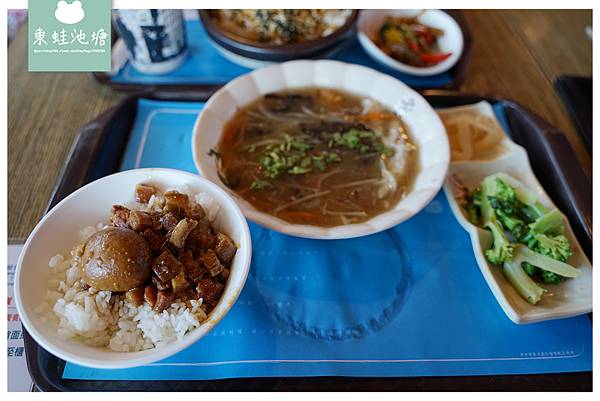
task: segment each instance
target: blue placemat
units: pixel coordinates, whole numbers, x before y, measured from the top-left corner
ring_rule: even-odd
[[[192,20],[186,20],[186,29],[190,51],[188,58],[180,68],[168,74],[162,75],[149,75],[138,72],[128,62],[111,78],[115,83],[139,84],[205,84],[224,83],[251,70],[233,63],[224,58],[211,44],[204,28],[198,18]],[[438,88],[450,84],[453,78],[448,72],[428,77],[421,77],[400,73],[375,63],[364,51],[355,38],[332,58],[338,60],[362,65],[382,71],[399,79],[410,86],[420,88]]]
[[[250,275],[240,298],[226,317],[209,335],[175,356],[144,367],[121,370],[97,370],[67,363],[63,378],[127,380],[197,380],[240,377],[337,375],[346,376],[429,376],[548,373],[592,370],[592,325],[586,316],[519,326],[507,318],[488,288],[476,264],[467,233],[455,221],[444,195],[441,191],[422,212],[393,229],[361,239],[322,241],[288,237],[250,223],[253,242],[253,257]],[[121,168],[148,167],[172,167],[195,172],[190,148],[192,125],[203,104],[140,100],[136,121]],[[496,109],[500,122],[507,128],[501,109]]]

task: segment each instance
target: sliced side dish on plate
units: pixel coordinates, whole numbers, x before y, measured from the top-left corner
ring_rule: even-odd
[[[229,269],[238,247],[227,234],[218,231],[212,225],[219,207],[207,194],[187,194],[173,189],[162,193],[152,185],[138,184],[135,190],[136,203],[127,206],[113,205],[109,221],[81,229],[82,242],[75,246],[68,257],[57,254],[48,263],[52,271],[46,301],[35,310],[45,319],[56,323],[59,335],[64,338],[72,338],[89,345],[109,348],[114,351],[132,352],[155,348],[182,339],[184,335],[200,325],[220,300],[229,276]]]
[[[580,247],[568,221],[547,196],[532,171],[525,149],[511,141],[498,124],[490,104],[486,102],[438,111],[446,127],[450,138],[452,159],[444,189],[453,212],[458,221],[469,234],[478,265],[495,297],[510,319],[517,323],[526,323],[568,317],[590,312],[592,305],[592,266]]]
[[[380,64],[404,73],[421,76],[430,76],[442,73],[453,67],[459,60],[463,52],[464,40],[462,30],[456,21],[448,14],[440,10],[362,10],[358,19],[358,38],[361,45],[367,54]]]
[[[398,17],[388,16],[380,27],[375,38],[375,42],[384,53],[403,63],[417,67],[424,67],[437,64],[449,58],[453,52],[441,52],[438,45],[438,39],[444,34],[443,30],[428,26],[418,21],[418,15],[413,17]]]
[[[446,129],[451,147],[451,161],[455,162],[492,159],[506,152],[514,144],[507,137],[495,117],[492,107],[488,102],[483,101],[472,105],[458,107],[446,110],[438,110],[439,115]]]

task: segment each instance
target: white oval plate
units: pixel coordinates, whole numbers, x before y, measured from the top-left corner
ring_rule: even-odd
[[[208,333],[228,312],[238,297],[244,285],[249,269],[251,257],[251,243],[249,229],[241,212],[231,197],[209,181],[190,173],[168,169],[149,168],[125,171],[107,176],[88,184],[69,195],[48,212],[33,230],[25,244],[17,264],[15,280],[15,302],[23,324],[37,343],[54,355],[66,361],[94,368],[123,368],[139,366],[163,359],[186,348]],[[100,222],[108,222],[111,205],[133,203],[135,185],[142,182],[153,184],[162,190],[187,186],[192,193],[204,192],[212,196],[221,208],[214,223],[215,227],[229,235],[239,247],[231,267],[231,273],[222,298],[203,323],[187,334],[182,339],[157,348],[136,352],[115,352],[107,348],[93,347],[71,339],[62,339],[57,332],[57,327],[49,322],[43,322],[40,315],[33,311],[45,300],[50,272],[48,262],[55,254],[69,255],[70,250],[80,242],[79,231],[86,226],[94,226]]]
[[[525,149],[513,142],[506,136],[501,143],[507,149],[496,158],[490,160],[451,162],[444,189],[453,213],[463,228],[469,233],[475,257],[480,270],[498,302],[508,317],[517,324],[522,324],[569,317],[591,312],[592,308],[592,266],[579,244],[567,219],[563,216],[565,223],[567,237],[572,244],[573,254],[568,262],[582,272],[581,276],[556,285],[541,283],[542,287],[548,290],[537,305],[533,305],[524,300],[505,277],[502,268],[489,263],[483,253],[492,246],[492,237],[489,231],[476,226],[469,221],[464,210],[457,202],[454,195],[454,186],[450,178],[454,174],[470,190],[479,185],[486,176],[496,173],[505,173],[515,178],[536,194],[540,202],[548,208],[556,208],[533,173]],[[486,101],[474,105],[440,110],[439,113],[450,113],[463,110],[473,110],[496,119],[491,106]]]
[[[260,69],[236,78],[218,91],[209,99],[195,123],[192,142],[192,150],[195,164],[201,175],[218,185],[234,197],[246,217],[259,224],[282,233],[302,237],[324,239],[336,239],[356,237],[372,234],[394,226],[411,217],[425,207],[441,188],[448,166],[450,154],[446,133],[439,117],[423,97],[398,80],[366,67],[329,60],[302,60],[277,64]],[[291,224],[273,216],[256,210],[251,204],[225,186],[218,177],[216,161],[208,154],[209,150],[216,149],[225,125],[237,111],[265,94],[286,89],[307,87],[322,87],[338,89],[360,96],[370,97],[393,110],[402,118],[413,139],[419,148],[419,170],[412,190],[394,208],[363,223],[332,227]]]
[[[419,17],[419,21],[425,25],[443,30],[445,34],[438,39],[438,45],[441,53],[453,52],[446,60],[429,67],[417,67],[402,63],[383,52],[373,41],[377,31],[387,16],[400,17],[413,17],[423,10],[364,10],[360,13],[357,24],[359,41],[366,53],[376,61],[385,66],[404,73],[421,76],[429,76],[442,73],[453,67],[459,60],[463,52],[464,40],[461,28],[451,16],[440,10],[427,10]]]

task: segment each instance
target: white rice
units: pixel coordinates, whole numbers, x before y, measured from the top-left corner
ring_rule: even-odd
[[[138,351],[158,347],[181,339],[192,330],[200,326],[207,316],[202,306],[202,300],[191,300],[188,304],[177,298],[172,305],[160,313],[155,312],[148,304],[136,307],[127,302],[123,294],[116,294],[87,287],[80,275],[80,245],[71,251],[69,258],[59,254],[50,259],[48,265],[51,272],[45,302],[38,306],[35,312],[42,316],[41,320],[56,323],[58,333],[62,338],[78,340],[86,344],[125,352]],[[189,196],[203,206],[210,221],[214,221],[219,211],[219,206],[210,195],[202,193]],[[160,211],[164,203],[162,196],[151,196],[148,206],[136,204],[128,205],[131,209]],[[94,233],[106,227],[102,222],[95,226],[89,226],[80,230],[81,244]],[[184,193],[190,193],[185,189],[177,189]]]

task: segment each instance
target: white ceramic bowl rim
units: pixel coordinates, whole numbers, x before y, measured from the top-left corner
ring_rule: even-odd
[[[173,169],[161,168],[145,168],[123,171],[103,177],[78,189],[66,197],[45,214],[30,234],[23,248],[18,260],[15,276],[15,303],[22,322],[28,332],[38,344],[54,355],[64,360],[84,366],[105,369],[136,367],[158,361],[176,353],[190,346],[209,332],[224,317],[234,304],[242,290],[249,271],[251,256],[251,243],[249,229],[243,214],[236,203],[228,194],[212,182],[192,173]],[[229,288],[229,281],[222,298],[206,320],[198,327],[186,334],[182,340],[175,341],[160,347],[142,351],[130,352],[117,352],[98,347],[87,346],[107,355],[115,356],[119,359],[105,359],[89,357],[77,353],[47,340],[32,321],[23,302],[22,285],[23,262],[28,254],[30,245],[38,232],[53,215],[72,199],[93,187],[111,180],[117,177],[137,174],[160,175],[164,176],[175,175],[188,178],[199,183],[227,202],[225,206],[220,202],[221,212],[226,209],[232,213],[231,219],[241,228],[241,239],[236,257],[242,257],[239,281],[241,285]],[[67,342],[73,342],[77,340],[63,340]],[[69,249],[76,244],[70,244]],[[28,307],[34,309],[37,305]]]
[[[247,218],[265,227],[293,236],[322,239],[340,239],[369,235],[392,227],[411,217],[423,208],[437,193],[441,187],[449,164],[450,154],[448,139],[440,119],[433,109],[422,96],[398,80],[367,67],[330,60],[297,60],[270,66],[250,72],[231,81],[214,94],[207,102],[195,123],[192,142],[192,150],[195,164],[201,175],[216,183],[234,198]],[[247,202],[224,185],[217,175],[214,160],[207,154],[207,150],[215,147],[222,133],[223,127],[239,107],[242,107],[266,93],[289,88],[300,88],[313,86],[336,88],[377,100],[397,112],[410,129],[410,123],[428,129],[419,132],[420,139],[412,131],[413,139],[431,143],[433,152],[420,150],[419,159],[423,168],[423,160],[432,162],[419,171],[413,190],[392,209],[376,216],[363,223],[331,227],[291,224],[271,215],[257,211]],[[412,109],[404,114],[401,109],[406,106]],[[364,82],[356,82],[361,76]],[[418,188],[419,177],[423,181]]]

